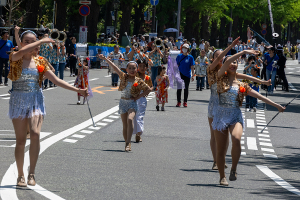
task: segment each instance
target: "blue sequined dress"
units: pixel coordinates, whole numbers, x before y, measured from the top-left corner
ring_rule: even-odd
[[[133,100],[129,99],[132,98],[131,92],[131,88],[134,83],[135,82],[129,82],[128,80],[127,85],[124,90],[121,91],[121,98],[119,104],[119,114],[123,114],[127,112],[128,112],[129,109],[134,109],[137,113],[138,109],[137,102]],[[126,99],[121,99],[124,98]]]
[[[212,125],[213,129],[216,130],[221,131],[226,129],[231,125],[233,125],[237,123],[241,123],[243,127],[244,126],[244,122],[243,120],[242,113],[239,107],[238,97],[239,87],[231,87],[228,91],[220,94],[219,97],[219,104],[214,114],[214,117]]]
[[[43,116],[46,114],[44,101],[44,97],[41,89],[39,85],[39,74],[36,68],[26,68],[22,70],[21,77],[17,80],[12,82],[12,86],[13,90],[11,94],[9,105],[9,114],[10,119],[20,118],[22,119],[26,118],[30,118],[37,115],[41,115]]]
[[[219,96],[217,90],[217,83],[214,83],[211,87],[211,94],[208,107],[208,118],[214,118],[214,113],[216,112],[219,102]]]

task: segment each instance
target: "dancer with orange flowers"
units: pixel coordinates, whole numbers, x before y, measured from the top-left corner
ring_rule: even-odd
[[[133,134],[137,135],[136,136],[135,138],[137,143],[142,142],[141,135],[143,134],[144,130],[144,118],[146,110],[147,104],[147,100],[145,96],[137,100],[138,110],[135,117],[134,123],[134,127]],[[136,76],[139,78],[141,78],[150,88],[151,91],[153,88],[151,77],[145,74],[148,68],[148,64],[146,60],[147,59],[141,59],[137,61],[138,65],[138,72]]]
[[[170,81],[168,76],[164,73],[166,73],[166,67],[163,67],[159,66],[158,69],[158,75],[156,78],[157,83],[156,96],[157,105],[156,108],[158,112],[159,110],[159,104],[162,104],[161,111],[162,111],[166,110],[164,108],[165,103],[168,103],[168,89],[170,85]]]
[[[122,91],[120,100],[119,105],[119,115],[120,113],[123,125],[123,135],[125,142],[125,152],[131,151],[131,139],[133,131],[134,125],[134,119],[136,114],[138,110],[137,100],[149,94],[151,90],[149,86],[140,78],[136,77],[138,64],[132,60],[128,62],[126,67],[127,75],[123,72],[111,61],[104,56],[100,55],[100,59],[104,59],[116,72],[119,75],[120,79],[119,91]]]
[[[39,57],[35,56],[40,45],[46,43],[54,43],[54,41],[49,38],[44,38],[41,40],[37,41],[37,37],[35,33],[31,31],[24,31],[21,36],[21,48],[19,51],[10,53],[9,60],[11,65],[8,77],[12,80],[13,90],[11,94],[9,105],[9,116],[12,121],[14,127],[16,138],[15,156],[18,172],[17,185],[25,187],[28,184],[33,186],[36,184],[35,177],[35,169],[39,154],[40,146],[40,142],[39,140],[41,128],[45,114],[46,114],[43,94],[42,89],[42,83],[44,76],[52,81],[53,83],[66,89],[78,92],[84,96],[88,96],[87,90],[78,89],[59,79],[50,69],[51,66],[45,58],[40,56]],[[27,184],[26,184],[23,169],[27,127],[28,123],[30,128],[30,146],[29,151],[30,161],[30,165]]]
[[[229,178],[230,181],[235,181],[237,178],[237,166],[241,152],[241,138],[243,131],[244,124],[242,114],[239,107],[242,106],[243,98],[248,95],[261,100],[277,108],[281,113],[286,109],[280,105],[261,95],[254,90],[246,83],[239,82],[237,79],[237,66],[238,68],[237,59],[244,54],[256,54],[256,52],[252,50],[245,50],[230,57],[226,57],[223,61],[223,65],[217,73],[217,90],[219,94],[219,104],[215,111],[212,126],[217,146],[217,152],[216,156],[217,164],[220,176],[220,185],[228,185],[224,170],[226,151],[227,153],[227,146],[228,132],[230,132],[232,141],[232,149],[231,153],[232,157],[232,165]]]
[[[88,76],[89,74],[88,59],[87,57],[86,59],[84,59],[82,63],[79,61],[77,62],[79,62],[78,66],[79,64],[78,74],[74,84],[75,87],[80,89],[84,89],[89,87],[89,81]],[[79,92],[78,95],[78,100],[77,105],[80,105],[81,103],[80,97],[82,96]],[[85,99],[84,97],[83,104],[85,103]]]

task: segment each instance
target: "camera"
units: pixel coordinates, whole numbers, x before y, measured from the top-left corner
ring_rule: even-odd
[[[255,62],[253,61],[250,63],[253,65],[255,65]]]

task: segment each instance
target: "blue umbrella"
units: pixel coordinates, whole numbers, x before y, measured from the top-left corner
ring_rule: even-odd
[[[178,32],[178,30],[174,28],[167,28],[169,29],[165,29],[164,32]]]

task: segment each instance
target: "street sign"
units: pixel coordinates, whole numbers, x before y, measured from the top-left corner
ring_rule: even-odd
[[[262,28],[263,30],[267,29],[267,25],[266,24],[262,24]]]
[[[262,35],[266,35],[267,34],[267,30],[264,29],[261,31]]]
[[[160,0],[150,0],[151,5],[155,6],[158,5],[159,1]]]
[[[79,4],[90,5],[91,5],[91,1],[79,1]]]
[[[278,33],[273,33],[272,36],[276,38],[280,36],[279,35]]]
[[[112,20],[114,21],[115,20],[115,16],[114,11],[111,11]]]
[[[114,26],[107,26],[106,30],[106,34],[109,35],[110,35],[114,33]]]
[[[79,43],[87,43],[87,26],[80,26],[79,39]]]
[[[79,11],[80,15],[84,16],[88,16],[90,13],[90,7],[87,5],[82,5],[81,7],[80,5]]]
[[[233,42],[233,38],[232,37],[228,37],[228,43],[232,43]]]
[[[151,38],[156,38],[157,37],[157,33],[149,33],[149,42],[151,42]]]
[[[0,0],[0,6],[6,6],[7,2],[7,0]]]

